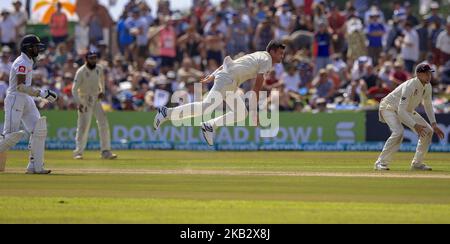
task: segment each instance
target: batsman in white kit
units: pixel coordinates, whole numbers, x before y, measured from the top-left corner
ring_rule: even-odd
[[[211,108],[213,97],[220,94],[224,101],[228,92],[235,92],[239,88],[241,84],[256,77],[256,81],[253,90],[256,94],[258,102],[258,95],[264,81],[264,74],[268,72],[274,65],[281,62],[284,56],[285,45],[278,41],[272,40],[268,45],[265,51],[260,51],[245,55],[233,61],[229,56],[225,58],[222,66],[220,67],[210,75],[202,80],[201,83],[208,83],[214,80],[214,85],[206,98],[201,102],[196,102],[172,108],[163,107],[158,108],[158,112],[154,119],[154,130],[158,129],[165,121],[176,119],[182,119],[199,116],[203,114],[207,108]],[[219,127],[227,125],[226,122],[231,122],[235,123],[245,120],[249,112],[244,110],[245,114],[241,114],[231,111],[222,116],[206,121],[201,124],[203,136],[208,144],[212,146],[214,143],[214,138],[215,130]],[[238,99],[237,105],[245,108],[245,104],[243,100]],[[182,116],[182,118],[172,118],[173,114]],[[183,112],[188,110],[190,114]]]
[[[26,133],[19,130],[22,121],[26,130],[31,134],[29,145],[30,153],[29,162],[26,173],[31,174],[48,174],[52,171],[44,169],[44,158],[45,142],[47,135],[47,130],[46,117],[41,117],[39,112],[35,104],[34,97],[39,97],[45,99],[49,102],[54,102],[57,98],[57,94],[50,90],[32,88],[32,77],[33,67],[40,52],[44,51],[45,47],[37,36],[33,35],[27,35],[22,40],[20,45],[21,55],[14,61],[10,72],[9,85],[5,102],[5,117],[4,128],[0,145],[0,152],[4,152],[16,144]]]
[[[402,143],[404,130],[403,124],[407,126],[412,130],[419,135],[419,139],[415,156],[411,164],[411,170],[428,171],[433,170],[423,162],[432,140],[433,133],[436,133],[440,139],[444,139],[444,133],[437,125],[432,105],[432,87],[430,83],[434,71],[428,64],[422,63],[416,67],[416,77],[403,83],[381,101],[379,111],[380,122],[387,123],[392,133],[385,144],[383,150],[375,164],[374,169],[379,171],[388,170],[394,154],[398,151]],[[422,116],[415,111],[417,107],[422,101],[428,118],[432,126],[430,126]]]

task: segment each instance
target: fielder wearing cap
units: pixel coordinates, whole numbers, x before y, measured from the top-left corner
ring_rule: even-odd
[[[444,133],[437,125],[432,105],[432,87],[430,83],[434,71],[429,64],[422,63],[416,66],[416,77],[404,82],[388,95],[381,100],[379,111],[380,122],[387,123],[392,133],[384,146],[383,150],[374,166],[375,170],[389,170],[389,164],[392,161],[394,153],[398,151],[403,139],[403,124],[419,135],[419,139],[415,156],[411,165],[411,170],[417,170],[428,171],[432,168],[423,163],[424,157],[428,151],[432,139],[433,133],[436,133],[440,139],[444,139]],[[425,119],[419,114],[415,110],[422,102],[431,125],[427,123]]]
[[[116,159],[118,155],[111,153],[111,143],[108,119],[102,107],[101,102],[104,97],[105,89],[105,79],[103,67],[97,63],[98,53],[94,50],[89,50],[85,56],[85,64],[78,69],[74,78],[72,90],[73,98],[78,107],[78,115],[76,139],[76,148],[74,152],[74,158],[78,160],[83,159],[83,154],[87,144],[89,131],[92,118],[92,116],[95,116],[99,130],[101,153],[101,159]]]

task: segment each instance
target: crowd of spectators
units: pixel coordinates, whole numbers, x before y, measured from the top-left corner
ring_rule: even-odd
[[[100,54],[99,64],[105,66],[106,88],[104,107],[109,110],[149,111],[163,105],[171,106],[195,100],[194,85],[204,76],[213,72],[228,55],[235,59],[249,52],[264,50],[268,42],[273,39],[283,40],[287,46],[285,60],[266,75],[264,90],[268,91],[269,101],[277,96],[273,91],[279,91],[280,110],[300,112],[363,109],[374,109],[382,98],[400,84],[412,77],[415,66],[421,62],[428,62],[437,70],[432,80],[436,112],[450,112],[450,20],[441,15],[439,3],[431,2],[429,14],[421,16],[408,1],[391,1],[393,15],[387,17],[375,0],[371,6],[358,4],[357,0],[347,2],[345,6],[339,6],[333,1],[295,0],[259,0],[233,1],[223,0],[216,6],[205,0],[193,0],[193,7],[186,13],[171,10],[169,1],[159,1],[156,15],[144,1],[129,0],[111,33],[114,38],[107,43],[100,28],[96,28],[95,18],[78,22],[72,35],[67,32],[67,19],[61,11],[56,12],[49,26],[52,37],[33,74],[33,84],[57,90],[61,99],[45,108],[63,110],[76,108],[70,92],[75,72],[84,62],[84,53],[89,49],[97,49]],[[11,63],[17,54],[17,41],[25,34],[23,18],[28,18],[19,1],[14,1],[16,12],[3,11],[0,26],[1,51],[0,56],[0,102],[4,100]],[[253,83],[247,82],[241,88],[243,92],[250,90]],[[171,95],[178,90],[183,95],[175,100],[171,99]],[[208,91],[210,85],[203,85],[204,92]]]

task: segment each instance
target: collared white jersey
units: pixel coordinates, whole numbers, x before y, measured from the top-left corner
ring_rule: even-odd
[[[432,88],[431,84],[422,85],[422,84],[418,78],[413,78],[403,83],[399,86],[393,91],[384,98],[382,100],[380,104],[380,109],[395,111],[399,115],[401,119],[407,126],[412,127],[415,125],[415,122],[411,115],[420,104],[423,101],[424,108],[431,123],[437,122],[436,121],[432,105]]]
[[[17,75],[26,75],[25,87],[26,86],[30,87],[32,83],[33,63],[33,62],[26,54],[22,53],[21,54],[13,63],[10,72],[9,83],[9,87],[7,91],[8,94],[12,94],[19,93],[17,90],[18,82]]]
[[[224,65],[224,69],[232,78],[239,85],[248,80],[253,79],[259,74],[264,74],[270,70],[272,66],[272,59],[269,53],[265,51],[259,51],[241,57],[228,63],[227,63],[225,59]]]

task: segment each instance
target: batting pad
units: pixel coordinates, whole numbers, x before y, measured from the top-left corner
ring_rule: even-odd
[[[37,122],[31,136],[30,141],[30,150],[31,148],[30,157],[30,163],[34,163],[34,170],[37,171],[41,171],[43,168],[44,160],[45,140],[47,136],[47,132],[46,117],[41,117]]]

